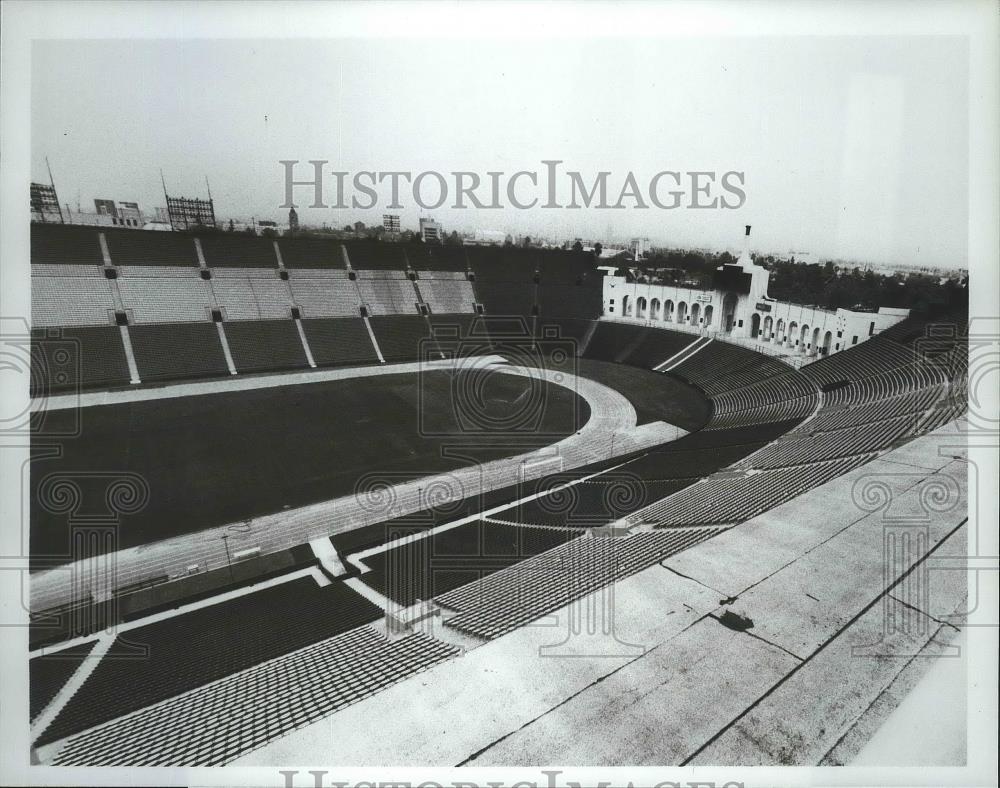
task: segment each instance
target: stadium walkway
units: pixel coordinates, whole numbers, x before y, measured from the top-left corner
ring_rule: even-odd
[[[453,362],[449,360],[432,360],[423,362],[413,362],[257,375],[247,374],[225,379],[170,384],[140,388],[55,395],[45,398],[36,398],[31,401],[31,412],[83,408],[131,402],[178,398],[208,394],[261,389],[377,376],[381,375],[414,373],[430,369],[450,369]],[[479,365],[505,363],[506,359],[497,355],[490,355],[465,360],[473,370]]]
[[[461,369],[488,368],[502,374],[543,377],[547,382],[569,388],[587,401],[592,415],[579,431],[547,447],[514,456],[424,477],[389,487],[376,483],[349,496],[222,526],[121,551],[114,554],[113,560],[97,557],[31,575],[31,610],[39,611],[67,603],[89,590],[99,602],[117,588],[164,575],[176,576],[188,573],[188,566],[197,565],[200,571],[226,566],[230,555],[257,548],[264,554],[422,510],[432,502],[440,504],[537,478],[547,473],[563,471],[681,438],[687,431],[662,421],[638,426],[636,410],[622,394],[600,383],[564,372],[512,366],[499,356],[460,360]],[[212,387],[238,385],[258,388],[265,380],[278,387],[302,380],[347,379],[355,372],[365,376],[394,374],[421,369],[421,364],[402,364],[318,373],[171,386],[164,389],[117,392],[116,396],[184,396],[218,390]],[[434,368],[448,368],[454,361],[433,362]]]
[[[451,661],[274,742],[232,763],[241,766],[296,762],[362,765],[515,765],[828,764],[849,762],[936,658],[965,659],[952,645],[960,630],[989,637],[992,630],[964,629],[976,617],[974,600],[967,600],[967,569],[995,547],[968,526],[968,454],[959,421],[915,441],[798,498],[624,580],[614,587],[613,637],[566,637],[579,608],[571,605],[545,620],[484,644]],[[996,501],[978,496],[979,524],[995,522]],[[751,619],[752,628],[732,627],[729,612]],[[541,655],[541,647],[560,644],[560,656]],[[941,703],[964,704],[964,697],[948,697]],[[370,737],[371,721],[377,721],[379,736]],[[597,604],[597,594],[577,605]]]

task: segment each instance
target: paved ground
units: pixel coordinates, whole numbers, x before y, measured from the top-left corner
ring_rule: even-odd
[[[572,606],[537,624],[470,649],[465,655],[263,747],[234,764],[325,763],[344,765],[515,765],[826,764],[851,762],[932,664],[944,659],[965,660],[954,644],[965,623],[968,488],[966,455],[952,429],[945,428],[626,580],[614,587],[613,637],[568,635]],[[959,765],[965,747],[960,738],[939,749],[937,765]],[[750,619],[753,626],[740,632],[724,624],[731,612]],[[965,697],[946,697],[940,703],[962,704]],[[577,604],[598,606],[599,594]],[[371,721],[378,720],[378,736],[371,736]],[[962,731],[936,730],[939,738]]]

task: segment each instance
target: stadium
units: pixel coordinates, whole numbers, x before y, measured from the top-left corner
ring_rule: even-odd
[[[641,283],[588,251],[386,242],[291,234],[270,238],[221,232],[163,232],[38,222],[31,224],[32,328],[23,341],[32,361],[33,454],[22,483],[30,496],[30,707],[33,762],[61,766],[202,766],[301,763],[444,765],[827,765],[849,762],[927,669],[926,656],[948,652],[967,604],[965,578],[946,558],[967,555],[967,427],[970,333],[965,289],[922,313],[890,308],[825,310],[769,297],[769,271],[751,257],[748,226],[742,256],[717,268],[708,289]]]

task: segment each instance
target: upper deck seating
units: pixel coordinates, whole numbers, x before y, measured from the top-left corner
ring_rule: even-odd
[[[103,257],[99,241],[99,229],[94,227],[60,224],[32,223],[30,231],[30,260],[32,264],[45,263],[63,265],[80,265],[103,266]]]
[[[124,265],[147,266],[182,266],[196,268],[199,264],[193,236],[183,233],[134,230],[114,230],[105,232],[108,247],[112,263],[117,266]]]
[[[273,239],[224,233],[200,236],[199,240],[206,265],[210,267],[261,268],[277,269],[277,259]]]

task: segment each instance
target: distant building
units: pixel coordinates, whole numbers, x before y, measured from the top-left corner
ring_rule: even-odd
[[[298,231],[299,227],[299,220],[297,214],[294,207],[291,207],[289,211],[288,222],[289,231],[293,232]]]
[[[280,235],[284,228],[277,222],[270,220],[257,220],[256,223],[258,232],[263,233],[268,232],[272,232]]]
[[[420,234],[422,239],[425,243],[430,242],[441,242],[443,235],[443,229],[441,225],[433,219],[427,218],[421,218],[419,221]]]
[[[383,228],[386,233],[393,233],[391,234],[399,233],[401,229],[400,216],[392,214],[383,214]]]
[[[746,226],[743,251],[736,263],[720,265],[714,272],[711,289],[704,289],[683,284],[661,285],[627,280],[624,276],[605,277],[603,314],[607,317],[640,321],[646,325],[668,324],[671,329],[688,331],[708,336],[719,335],[783,349],[777,354],[807,357],[823,356],[840,351],[864,341],[906,318],[910,310],[883,307],[874,312],[858,308],[829,310],[775,300],[768,295],[769,271],[753,262],[750,252],[750,226]]]
[[[137,203],[133,202],[125,202],[119,201],[118,208],[118,213],[119,225],[134,228],[141,228],[145,222],[143,215]]]
[[[99,199],[95,198],[94,202],[96,213],[99,215],[105,215],[117,217],[117,209],[114,200],[108,199]]]

